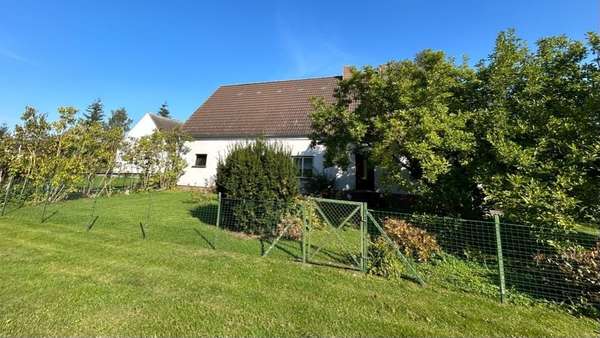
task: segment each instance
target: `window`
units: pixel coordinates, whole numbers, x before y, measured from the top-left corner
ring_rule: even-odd
[[[313,175],[313,157],[311,156],[294,156],[293,159],[297,169],[297,176],[303,178],[312,177]]]
[[[196,154],[195,163],[193,167],[198,168],[205,168],[206,166],[207,158],[207,154]]]

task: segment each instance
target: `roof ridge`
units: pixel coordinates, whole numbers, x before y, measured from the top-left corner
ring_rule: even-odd
[[[341,78],[341,76],[339,75],[331,75],[333,76],[328,76],[314,77],[306,78],[290,79],[282,80],[260,81],[244,83],[230,84],[225,84],[218,87],[225,87],[244,86],[248,85],[265,84],[274,83],[291,82],[296,81],[313,80],[326,79],[337,78]]]
[[[155,113],[150,112],[146,113],[148,114],[153,118],[157,118],[166,120],[178,123],[182,123],[178,120],[173,118],[161,116]]]

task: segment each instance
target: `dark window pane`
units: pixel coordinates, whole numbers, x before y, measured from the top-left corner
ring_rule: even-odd
[[[207,158],[207,154],[196,154],[195,167],[205,168],[206,166]]]

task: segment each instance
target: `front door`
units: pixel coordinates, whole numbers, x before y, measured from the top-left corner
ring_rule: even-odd
[[[358,153],[355,153],[356,175],[356,190],[374,191],[374,170],[373,166],[369,163],[368,158]]]

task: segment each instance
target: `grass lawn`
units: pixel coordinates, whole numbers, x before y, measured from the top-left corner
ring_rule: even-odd
[[[96,204],[97,220],[90,231],[86,231],[93,204],[91,200],[70,201],[50,206],[46,213],[48,219],[40,224],[42,207],[28,207],[12,211],[0,220],[0,335],[269,335],[469,335],[598,336],[598,322],[585,318],[577,318],[555,307],[540,305],[531,306],[501,305],[494,299],[451,290],[432,284],[422,287],[408,281],[386,280],[343,269],[303,264],[293,261],[300,251],[294,243],[285,242],[266,259],[259,256],[266,243],[217,229],[209,224],[215,210],[213,204],[201,201],[188,192],[161,192],[99,199]],[[139,224],[148,218],[147,238],[142,240]],[[153,206],[148,214],[148,203]]]

